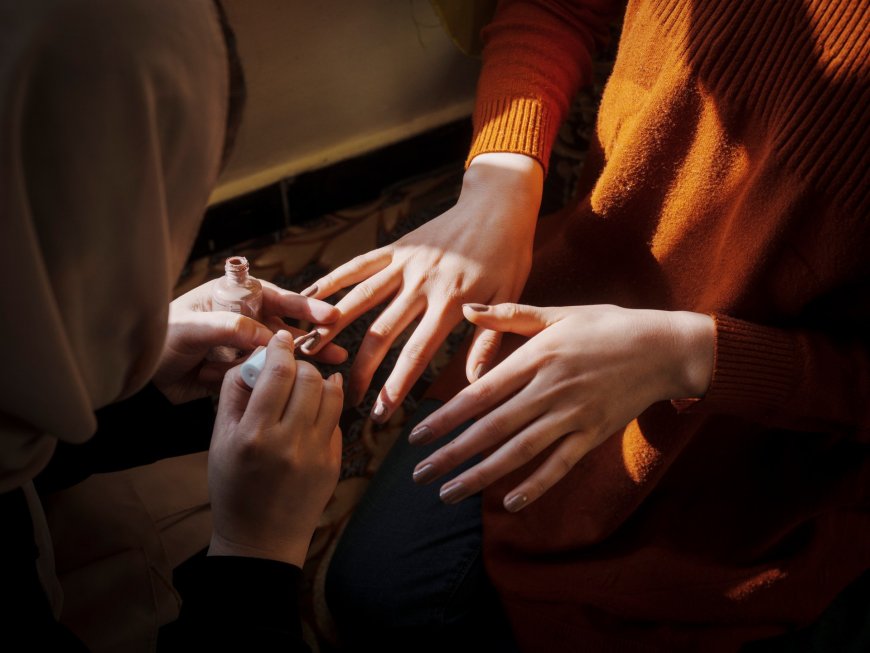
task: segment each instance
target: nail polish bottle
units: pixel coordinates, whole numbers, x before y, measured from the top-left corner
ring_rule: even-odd
[[[249,275],[249,263],[245,257],[234,256],[227,259],[225,263],[225,275],[214,284],[212,291],[212,310],[233,312],[259,321],[261,317],[262,297],[262,286],[259,280]],[[238,349],[225,346],[221,346],[212,348],[208,359],[229,362],[236,360],[242,353]]]

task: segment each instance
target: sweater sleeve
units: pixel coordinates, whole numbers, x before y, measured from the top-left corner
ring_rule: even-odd
[[[566,115],[571,99],[580,87],[592,82],[592,55],[607,38],[610,23],[619,4],[609,0],[501,0],[491,23],[483,31],[483,67],[479,82],[473,119],[474,131],[468,162],[476,155],[486,152],[515,152],[530,156],[539,161],[546,171],[555,136]]]
[[[183,602],[179,619],[161,635],[161,651],[220,650],[280,651],[284,653],[308,653],[310,649],[303,639],[297,595],[302,570],[292,565],[277,561],[257,558],[226,556],[208,556],[200,559],[197,580],[182,592]]]
[[[786,330],[762,326],[723,315],[714,315],[715,330],[714,370],[710,387],[702,399],[674,401],[676,408],[683,412],[733,415],[761,422],[773,427],[808,432],[829,432],[870,442],[870,349],[866,340],[856,334],[840,337],[804,330]]]

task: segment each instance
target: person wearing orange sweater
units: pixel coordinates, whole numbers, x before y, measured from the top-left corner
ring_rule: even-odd
[[[322,333],[324,343],[359,314],[389,300],[357,354],[348,393],[358,399],[396,335],[420,318],[372,411],[375,422],[388,418],[446,335],[463,316],[477,327],[464,365],[468,386],[442,380],[438,392],[449,402],[415,426],[410,441],[441,444],[445,434],[476,418],[449,446],[417,455],[413,478],[422,484],[441,478],[440,500],[457,509],[482,492],[483,559],[523,651],[735,651],[748,642],[786,633],[816,620],[835,596],[870,567],[870,275],[868,203],[870,160],[870,15],[866,3],[837,0],[770,2],[629,1],[615,66],[604,92],[580,200],[568,211],[535,222],[551,146],[575,89],[591,80],[591,56],[606,34],[614,2],[503,1],[486,31],[471,154],[457,206],[393,244],[353,260],[316,283],[307,293],[320,299],[357,282],[338,305],[344,317]],[[355,582],[339,578],[355,541],[339,544],[331,603]],[[464,470],[444,484],[442,476],[462,462]],[[361,520],[347,530],[363,538]]]

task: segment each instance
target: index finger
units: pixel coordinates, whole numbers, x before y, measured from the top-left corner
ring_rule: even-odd
[[[308,297],[328,297],[341,289],[359,282],[367,278],[386,267],[390,262],[392,257],[390,251],[385,248],[381,248],[356,257],[338,267],[307,288],[303,290],[301,294]]]
[[[267,427],[277,423],[283,414],[294,384],[296,375],[296,362],[294,356],[292,335],[287,331],[281,330],[271,339],[267,347],[266,362],[257,380],[243,418],[256,426]]]
[[[267,281],[261,281],[263,288],[263,317],[273,316],[288,317],[320,324],[326,324],[334,322],[341,316],[340,311],[329,303],[289,291]]]

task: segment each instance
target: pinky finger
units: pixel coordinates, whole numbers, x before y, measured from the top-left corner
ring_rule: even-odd
[[[514,513],[523,509],[541,497],[566,476],[586,453],[591,449],[584,440],[586,439],[581,432],[575,432],[566,436],[538,468],[524,481],[505,496],[503,503],[506,510]]]

